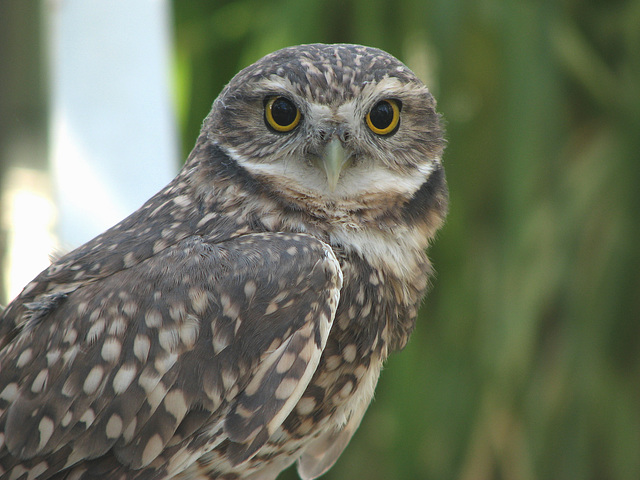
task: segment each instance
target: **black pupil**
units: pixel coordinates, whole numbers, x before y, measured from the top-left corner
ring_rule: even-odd
[[[295,106],[288,100],[284,98],[277,98],[273,103],[271,108],[271,112],[273,120],[279,125],[285,127],[291,125],[295,121],[297,114],[297,110]]]
[[[390,103],[386,101],[381,101],[373,107],[370,113],[370,119],[372,124],[378,129],[382,130],[390,126],[393,120],[394,113],[392,107]]]

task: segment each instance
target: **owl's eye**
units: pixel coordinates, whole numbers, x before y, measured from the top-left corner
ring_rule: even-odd
[[[377,103],[365,117],[366,123],[370,130],[378,135],[386,135],[395,131],[399,123],[400,116],[401,104],[399,101],[391,99],[386,99]]]
[[[265,120],[268,126],[269,126],[278,132],[288,132],[294,129],[298,124],[300,122],[301,116],[299,109],[294,105],[294,103],[285,97],[279,96],[267,98],[265,106]]]

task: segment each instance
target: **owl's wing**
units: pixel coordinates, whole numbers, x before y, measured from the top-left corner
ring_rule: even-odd
[[[0,432],[4,432],[0,440],[0,467],[6,471],[14,464],[32,465],[50,472],[105,455],[111,449],[120,463],[137,470],[160,457],[168,444],[175,445],[197,430],[209,432],[231,442],[228,450],[232,463],[240,463],[253,455],[284,420],[300,398],[316,368],[335,315],[343,275],[331,248],[311,236],[266,233],[246,235],[214,245],[194,236],[184,240],[141,263],[57,297],[44,307],[32,306],[33,314],[17,338],[0,353]]]

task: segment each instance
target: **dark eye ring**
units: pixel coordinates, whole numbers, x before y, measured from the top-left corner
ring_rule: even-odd
[[[385,99],[377,103],[366,116],[365,119],[366,123],[370,130],[378,135],[384,136],[394,132],[398,126],[400,118],[401,104],[399,101],[392,99]]]
[[[291,100],[282,96],[275,96],[267,99],[265,105],[265,121],[269,127],[278,132],[285,133],[291,131],[299,124],[301,117],[300,111]]]

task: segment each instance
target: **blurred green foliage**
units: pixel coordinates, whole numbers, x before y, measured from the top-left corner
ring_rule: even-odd
[[[314,42],[357,42],[385,49],[407,63],[431,88],[447,121],[449,145],[444,158],[452,197],[449,219],[430,252],[438,273],[408,348],[390,359],[364,423],[336,466],[323,478],[383,480],[586,479],[640,479],[640,220],[640,2],[616,0],[585,1],[431,0],[249,0],[227,1],[193,0],[174,3],[176,44],[175,65],[177,100],[186,157],[214,98],[237,71],[267,53],[284,46]],[[297,478],[292,470],[280,478]]]

